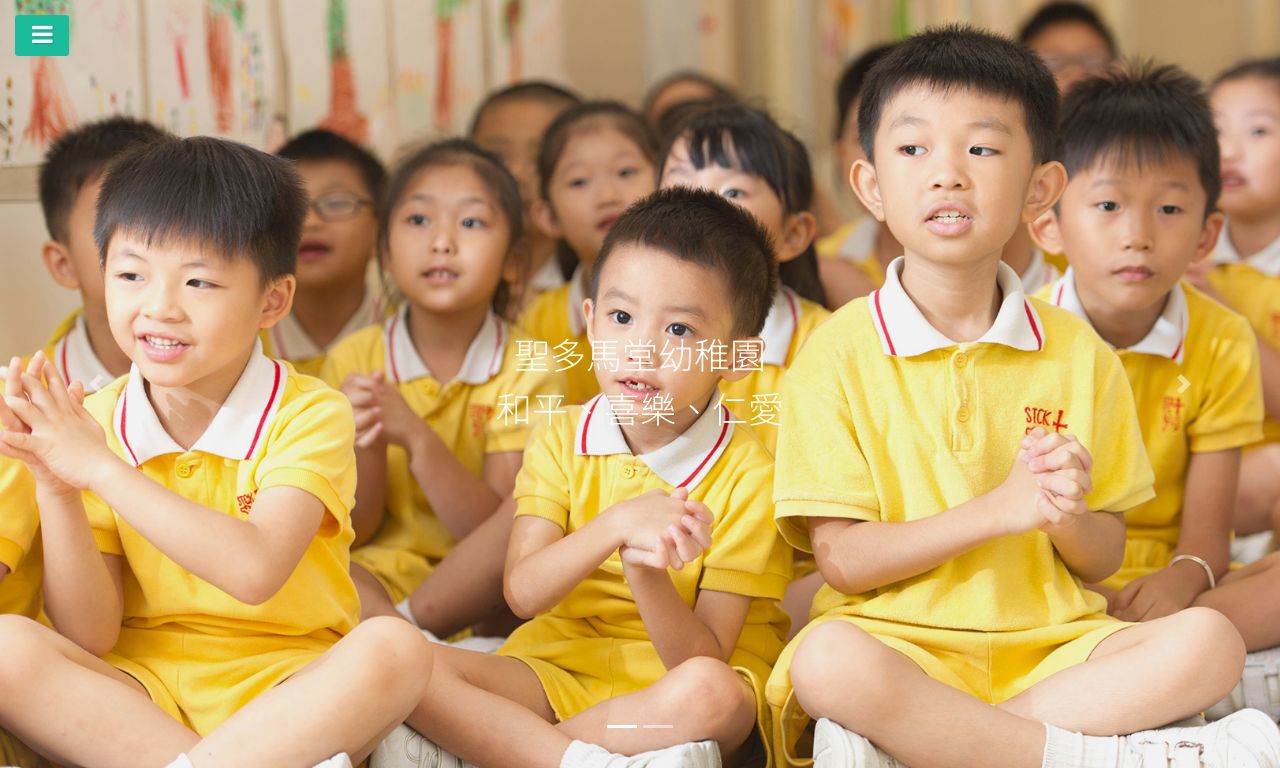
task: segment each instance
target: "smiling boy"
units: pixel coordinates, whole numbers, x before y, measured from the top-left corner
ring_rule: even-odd
[[[420,696],[432,665],[431,647],[411,625],[391,619],[357,625],[359,603],[349,573],[350,515],[355,486],[354,422],[342,395],[262,353],[258,335],[289,312],[305,197],[289,162],[231,142],[199,137],[166,141],[119,161],[102,185],[95,228],[111,334],[132,362],[130,372],[83,402],[80,385],[66,386],[41,353],[24,370],[16,359],[10,365],[0,417],[0,451],[27,464],[35,478],[43,535],[46,610],[57,632],[18,615],[0,617],[0,725],[57,763],[124,768],[137,765],[208,766],[350,765],[344,753],[362,760]]]

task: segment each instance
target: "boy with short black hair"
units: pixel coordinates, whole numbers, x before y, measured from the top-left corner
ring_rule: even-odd
[[[1250,711],[1206,728],[1147,731],[1124,738],[1081,734],[1124,734],[1186,718],[1218,700],[1238,678],[1244,652],[1236,630],[1217,612],[1198,608],[1133,626],[1105,615],[1105,602],[1080,584],[1104,579],[1120,565],[1124,543],[1122,512],[1152,498],[1153,480],[1121,362],[1086,324],[1065,311],[1025,297],[1020,281],[999,255],[1013,231],[1051,208],[1066,183],[1064,168],[1053,158],[1058,97],[1047,69],[1032,53],[1003,38],[956,26],[911,37],[876,66],[859,103],[859,132],[868,159],[855,164],[851,180],[860,198],[904,246],[905,256],[891,265],[884,288],[843,308],[815,332],[784,381],[775,493],[779,528],[790,543],[813,552],[828,583],[815,599],[815,619],[784,652],[769,685],[781,746],[791,748],[806,717],[819,718],[814,747],[817,766],[974,766],[1067,768],[1166,765],[1169,758],[1213,765],[1280,758],[1280,736],[1265,715]]]
[[[162,142],[117,162],[103,184],[94,234],[106,278],[106,306],[114,340],[133,362],[130,373],[84,401],[78,383],[68,388],[42,353],[24,369],[16,359],[10,363],[0,419],[0,452],[25,462],[36,478],[45,558],[45,607],[59,634],[24,617],[0,616],[0,725],[49,758],[61,764],[206,766],[351,765],[345,753],[361,760],[421,696],[433,661],[430,647],[414,627],[393,619],[357,624],[359,603],[349,573],[350,517],[355,485],[353,416],[342,394],[263,355],[257,335],[289,312],[305,197],[288,162],[232,142],[201,137]]]
[[[1126,557],[1120,570],[1102,583],[1112,615],[1138,622],[1186,609],[1228,572],[1233,506],[1237,493],[1241,448],[1261,439],[1263,412],[1258,350],[1248,322],[1182,281],[1189,265],[1211,254],[1223,222],[1215,207],[1220,188],[1217,133],[1200,83],[1174,66],[1129,68],[1081,81],[1064,100],[1060,156],[1071,178],[1058,205],[1033,225],[1038,239],[1048,248],[1064,251],[1072,265],[1065,276],[1041,292],[1040,297],[1085,319],[1118,352],[1134,392],[1139,422],[1156,477],[1156,498],[1127,511]]]
[[[368,325],[382,322],[386,312],[384,297],[368,278],[369,265],[376,251],[378,236],[378,215],[386,173],[380,161],[369,150],[331,131],[313,128],[290,139],[276,154],[293,161],[309,200],[298,253],[297,290],[291,312],[264,334],[264,352],[271,357],[290,361],[300,373],[319,376],[327,351],[343,338]]]
[[[442,647],[428,694],[407,722],[441,746],[478,765],[560,765],[564,768],[623,768],[627,766],[719,767],[721,752],[740,759],[760,746],[750,735],[768,736],[762,688],[786,635],[787,618],[777,606],[790,577],[791,555],[769,520],[772,457],[758,438],[719,401],[719,383],[748,373],[729,350],[758,339],[778,286],[769,238],[748,212],[712,192],[673,187],[640,200],[618,219],[605,240],[584,306],[592,339],[618,344],[619,366],[596,366],[602,394],[553,418],[528,447],[515,492],[517,508],[505,578],[507,600],[517,614],[529,618],[493,656]],[[400,730],[382,766],[436,765],[440,749]],[[698,353],[720,345],[720,363]]]

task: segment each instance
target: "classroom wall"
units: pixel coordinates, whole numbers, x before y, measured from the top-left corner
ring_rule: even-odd
[[[748,98],[767,105],[810,146],[818,182],[852,214],[853,206],[830,152],[834,84],[845,61],[870,44],[934,24],[967,21],[1008,34],[1039,4],[1038,0],[523,0],[245,0],[246,16],[235,37],[241,70],[232,86],[242,101],[258,107],[238,113],[229,134],[265,146],[272,116],[283,114],[295,131],[321,120],[329,82],[324,43],[326,11],[345,1],[362,109],[369,114],[370,138],[379,154],[390,158],[400,141],[461,130],[473,104],[487,88],[507,81],[513,66],[505,13],[517,8],[523,21],[521,60],[525,73],[565,80],[589,96],[618,98],[637,105],[647,85],[676,69],[697,68],[735,84]],[[1280,4],[1270,0],[1097,0],[1094,4],[1114,29],[1124,54],[1176,62],[1205,79],[1243,57],[1280,54]],[[39,248],[46,235],[35,196],[34,160],[0,163],[0,227],[4,276],[0,281],[0,356],[29,352],[41,345],[57,322],[76,305],[76,297],[52,285],[39,261]],[[138,80],[151,99],[125,94],[129,105],[183,133],[208,131],[214,116],[197,98],[182,103],[167,55],[175,28],[199,23],[201,0],[104,0],[84,7],[90,14],[112,6],[136,11],[138,43]],[[445,17],[449,17],[456,54],[452,109],[447,121],[435,110],[436,42]],[[32,60],[0,59],[7,90],[25,76]],[[115,93],[90,77],[100,112],[119,111]],[[0,17],[0,51],[12,34],[12,19]],[[200,89],[197,47],[189,51],[194,90]],[[0,130],[0,147],[14,134]]]

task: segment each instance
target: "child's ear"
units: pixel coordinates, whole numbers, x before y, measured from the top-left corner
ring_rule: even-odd
[[[42,246],[42,258],[47,270],[52,278],[59,286],[71,290],[80,290],[80,282],[75,272],[69,249],[64,245],[54,240],[46,240]]]
[[[784,223],[784,227],[780,243],[776,243],[777,251],[777,259],[779,263],[785,263],[801,255],[812,243],[817,233],[817,218],[810,212],[804,211],[790,215]]]
[[[589,342],[594,344],[593,329],[594,305],[592,299],[588,298],[583,301],[582,309],[585,321],[585,328],[587,332]]]
[[[528,241],[523,238],[520,242],[513,243],[504,262],[501,278],[512,286],[517,286],[523,279],[521,266],[526,262]]]
[[[1197,248],[1193,263],[1198,262],[1209,256],[1214,250],[1225,221],[1224,215],[1219,211],[1213,211],[1205,218],[1200,235],[1197,242]]]
[[[531,214],[535,224],[549,239],[563,239],[563,229],[549,204],[546,200],[539,198],[532,203]]]
[[[721,375],[723,381],[732,382],[740,380],[749,374],[759,370],[764,348],[764,341],[759,335],[745,338],[735,339],[730,346],[731,350],[742,352],[753,350],[750,354],[735,355],[731,353],[728,365]]]
[[[296,278],[292,275],[286,275],[271,280],[266,289],[265,299],[259,323],[260,328],[266,329],[272,327],[290,313],[296,288]]]
[[[1028,195],[1025,201],[1021,220],[1028,224],[1050,209],[1058,200],[1065,189],[1067,182],[1066,168],[1059,161],[1049,161],[1038,166],[1033,173]]]
[[[1065,252],[1064,246],[1059,223],[1057,219],[1057,212],[1051,208],[1033,221],[1027,227],[1033,240],[1040,249],[1047,253],[1060,254]]]
[[[885,218],[876,172],[874,166],[866,160],[860,158],[854,162],[850,170],[849,182],[858,199],[877,221],[884,222]]]

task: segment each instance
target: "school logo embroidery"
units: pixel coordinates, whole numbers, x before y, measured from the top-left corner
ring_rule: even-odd
[[[243,516],[248,516],[255,500],[257,491],[255,490],[247,494],[242,494],[237,497],[237,502],[239,511]]]
[[[1163,397],[1162,418],[1162,431],[1179,431],[1181,428],[1181,414],[1183,407],[1182,397],[1170,396]]]
[[[1069,425],[1065,421],[1065,413],[1063,409],[1058,409],[1029,406],[1024,409],[1026,424],[1024,434],[1028,434],[1037,427],[1041,427],[1047,431],[1062,432],[1068,429]]]
[[[476,437],[483,435],[486,423],[491,419],[495,409],[493,406],[485,405],[470,405],[468,409],[471,424],[472,434]]]

